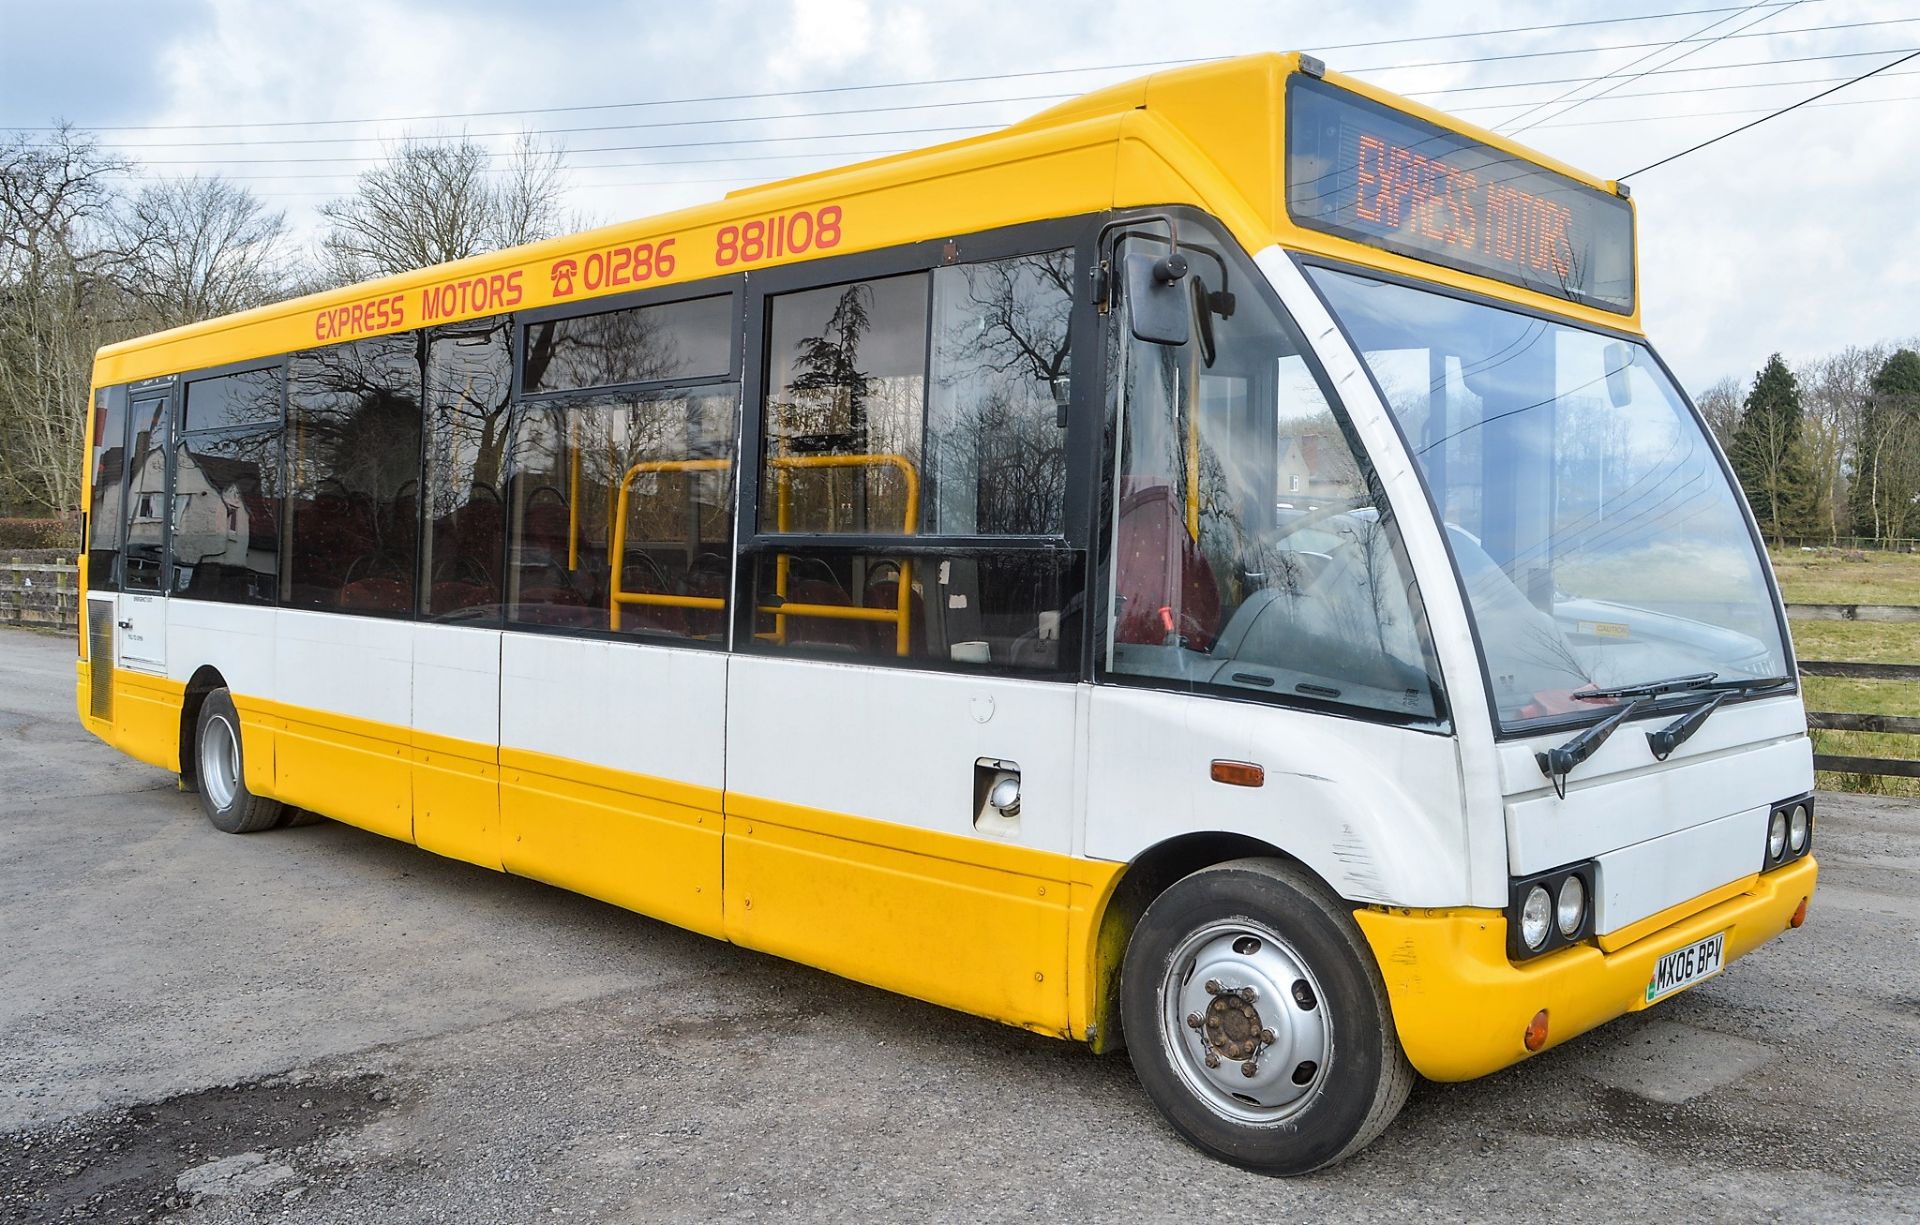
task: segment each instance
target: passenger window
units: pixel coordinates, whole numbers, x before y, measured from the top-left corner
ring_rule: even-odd
[[[768,374],[759,516],[759,531],[855,534],[912,534],[918,527],[922,497],[921,446],[925,416],[929,277],[925,273],[827,287],[785,295],[773,301],[768,336]]]
[[[425,525],[422,537],[423,610],[435,619],[498,619],[501,601],[505,501],[504,470],[509,441],[509,416],[512,373],[511,326],[503,317],[436,330],[428,342],[425,460]]]
[[[508,618],[516,624],[644,634],[725,645],[732,553],[732,459],[738,398],[735,385],[722,384],[687,390],[572,397],[523,405],[514,436]]]
[[[1064,528],[1067,404],[1071,378],[1069,343],[1074,269],[1072,251],[1064,250],[994,262],[944,267],[934,273],[932,370],[928,390],[926,478],[930,489],[922,531],[950,535],[1058,535]]]
[[[1329,402],[1304,358],[1303,339],[1261,298],[1257,274],[1235,252],[1181,243],[1189,259],[1193,340],[1177,348],[1131,339],[1122,321],[1121,406],[1109,519],[1113,582],[1101,662],[1103,671],[1166,685],[1371,708],[1415,719],[1437,718],[1438,692],[1412,582],[1402,563],[1387,508],[1363,468],[1342,413]]]
[[[288,370],[288,541],[285,551],[282,603],[289,607],[405,617],[413,611],[418,537],[422,431],[420,341],[414,334],[373,338],[292,355]]]
[[[1081,590],[1083,554],[1058,548],[952,552],[933,550],[894,555],[803,550],[761,553],[755,559],[756,637],[765,644],[809,653],[907,661],[943,667],[1055,672],[1077,668],[1082,625],[1075,593]]]
[[[717,296],[544,321],[528,327],[524,389],[528,394],[672,380],[724,377],[730,373],[735,321],[732,295]]]
[[[88,559],[88,587],[94,591],[116,590],[119,584],[118,563],[124,519],[124,482],[127,466],[126,428],[127,422],[127,397],[125,387],[101,388],[95,396],[91,458]]]
[[[280,521],[281,372],[276,368],[195,380],[186,384],[182,428],[175,449],[171,532],[172,592],[179,597],[235,603],[274,604],[277,591]]]
[[[170,425],[169,398],[164,394],[156,398],[134,398],[131,410],[131,438],[127,461],[129,477],[126,499],[127,523],[122,577],[124,590],[154,592],[160,591],[166,516],[166,460]]]

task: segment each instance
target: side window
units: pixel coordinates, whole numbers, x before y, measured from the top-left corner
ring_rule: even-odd
[[[435,618],[497,617],[501,601],[505,498],[504,472],[509,440],[509,414],[512,377],[511,324],[498,317],[438,330],[428,340],[425,457],[425,525],[422,537],[423,611]]]
[[[527,357],[522,390],[530,394],[662,381],[724,377],[730,372],[735,324],[732,295],[716,296],[543,321],[527,328]]]
[[[116,590],[119,584],[118,563],[125,517],[124,499],[127,464],[127,395],[125,387],[101,388],[95,395],[91,449],[88,560],[88,586],[93,591]]]
[[[1069,344],[1073,278],[1073,252],[1065,250],[1002,261],[939,268],[934,274],[931,377],[929,381],[926,465],[932,495],[927,501],[923,531],[949,535],[1056,535],[1062,533],[1065,503],[1067,402],[1071,381]]]
[[[925,418],[929,275],[921,273],[795,292],[773,300],[768,332],[768,392],[765,404],[759,526],[761,531],[855,534],[914,534],[920,519],[922,436]]]
[[[1114,468],[1106,508],[1112,583],[1100,661],[1103,673],[1175,686],[1370,708],[1416,719],[1438,717],[1438,692],[1412,582],[1399,554],[1387,505],[1369,478],[1344,421],[1307,364],[1299,332],[1263,299],[1254,270],[1229,246],[1190,242],[1183,225],[1182,248],[1189,255],[1193,339],[1179,347],[1132,339],[1119,310]],[[1126,241],[1164,252],[1165,245],[1135,236]]]
[[[736,384],[722,383],[702,387],[539,399],[522,404],[514,434],[508,620],[517,625],[556,626],[691,640],[724,646],[732,551],[732,463],[738,396]]]
[[[422,438],[420,338],[411,334],[373,338],[296,354],[289,358],[287,426],[288,539],[284,554],[282,604],[288,607],[405,616],[414,608]]]
[[[281,370],[261,369],[189,381],[185,385],[181,432],[176,439],[171,533],[172,591],[180,597],[226,602],[272,604],[276,596],[279,554]]]
[[[751,557],[755,639],[765,649],[910,662],[924,667],[1066,671],[1078,665],[1085,557],[1060,545],[1065,522],[1073,260],[1068,250],[799,291],[772,299],[769,311],[758,529]],[[849,545],[831,549],[785,539],[798,534],[845,536]],[[1007,537],[1005,545],[983,545],[980,537]]]
[[[126,526],[122,580],[124,590],[150,592],[160,591],[167,507],[166,459],[171,418],[169,392],[156,395],[135,395],[131,405],[130,440],[127,452]]]

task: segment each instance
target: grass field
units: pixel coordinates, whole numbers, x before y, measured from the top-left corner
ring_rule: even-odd
[[[1774,550],[1772,558],[1787,603],[1920,605],[1920,555],[1829,551]],[[1920,664],[1920,622],[1800,621],[1790,623],[1797,655],[1804,659]],[[1806,705],[1811,710],[1920,716],[1920,682],[1808,678],[1803,682]],[[1816,749],[1826,753],[1893,758],[1920,758],[1920,737],[1870,733],[1815,731]],[[1920,797],[1920,780],[1820,772],[1821,788]]]

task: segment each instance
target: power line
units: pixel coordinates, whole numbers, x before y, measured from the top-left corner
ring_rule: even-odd
[[[1915,48],[1897,47],[1838,53],[1830,53],[1711,65],[1703,65],[1669,69],[1656,69],[1646,74],[1650,76],[1688,74],[1752,68],[1768,68],[1781,65],[1867,57],[1901,53]],[[1406,91],[1406,97],[1429,98],[1452,94],[1536,86],[1546,86],[1599,80],[1603,77],[1558,78],[1447,87],[1424,90]]]
[[[877,83],[796,90],[656,99],[641,101],[345,119],[139,125],[80,125],[84,131],[164,131],[362,125],[597,111],[704,103],[761,100],[904,88],[1183,65],[1221,57],[1188,58],[1018,72]],[[1321,45],[1315,50],[1327,52],[1634,23],[1735,11],[1751,5],[1725,6],[1512,27]],[[57,131],[59,126],[6,126],[18,132]],[[1794,1],[1780,0],[1774,7]]]
[[[1628,178],[1669,163],[1830,95],[1907,61],[1920,57],[1920,50],[1915,50],[1867,72],[1733,129],[1624,175],[1617,176],[1616,182]]]
[[[1602,126],[1651,122],[1669,122],[1704,118],[1777,113],[1764,108],[1746,108],[1694,113],[1617,117],[1601,120],[1583,120],[1547,123],[1540,130]],[[1885,97],[1824,103],[1808,106],[1807,110],[1879,105],[1889,103],[1920,100],[1920,93]]]
[[[1665,47],[1644,54],[1608,74],[1601,80],[1605,80],[1658,56],[1673,48],[1678,43],[1670,43]],[[1537,111],[1555,105],[1560,101],[1577,93],[1586,86],[1576,85],[1563,92],[1559,97],[1541,107],[1533,108],[1506,121],[1507,124],[1515,124]],[[1737,19],[1752,10],[1750,8],[1738,14],[1720,18],[1695,32],[1695,36],[1704,34],[1715,27]],[[1541,122],[1535,119],[1534,123],[1509,130],[1504,123],[1500,129],[1510,135],[1516,135]],[[1683,58],[1714,44],[1708,43],[1691,48],[1681,56],[1661,66],[1669,66],[1679,58]],[[1781,9],[1772,9],[1757,18],[1755,23],[1766,20],[1785,10]],[[1618,88],[1618,84],[1623,84],[1646,75],[1644,71],[1636,76],[1623,79],[1612,88]],[[1575,102],[1567,111],[1579,106],[1580,102]],[[1601,95],[1611,90],[1601,90]],[[1601,96],[1598,94],[1590,96]]]
[[[1584,101],[1617,102],[1645,98],[1658,98],[1743,90],[1764,89],[1813,84],[1823,84],[1850,79],[1830,76],[1821,78],[1800,78],[1659,90],[1648,90],[1622,94],[1612,93]],[[1530,101],[1483,103],[1451,108],[1451,113],[1464,114],[1479,111],[1520,108],[1537,105]],[[1885,74],[1896,77],[1920,74],[1920,69]]]

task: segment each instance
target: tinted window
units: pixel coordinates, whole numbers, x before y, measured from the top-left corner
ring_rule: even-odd
[[[130,441],[127,456],[128,486],[126,498],[127,524],[122,584],[126,590],[159,591],[167,509],[166,457],[168,448],[171,394],[163,391],[158,397],[134,397],[131,410]]]
[[[288,534],[282,600],[287,606],[404,615],[413,608],[421,458],[421,372],[415,335],[374,338],[294,355],[288,368]]]
[[[1431,669],[1411,580],[1402,565],[1386,506],[1350,440],[1344,417],[1325,397],[1304,358],[1304,343],[1292,326],[1251,289],[1240,289],[1234,314],[1224,317],[1209,304],[1224,265],[1240,285],[1255,283],[1255,272],[1225,246],[1192,255],[1192,342],[1178,347],[1128,339],[1119,365],[1117,463],[1108,514],[1114,576],[1103,668],[1167,685],[1364,707],[1416,719],[1436,718],[1438,685]]]
[[[281,415],[281,377],[278,369],[262,369],[196,380],[186,385],[182,428],[187,431],[280,424]]]
[[[738,395],[731,383],[690,390],[577,397],[524,405],[515,428],[509,580],[509,617],[515,623],[655,635],[725,644],[732,549],[732,456]]]
[[[465,619],[493,615],[501,599],[502,541],[505,517],[504,472],[508,441],[512,361],[509,322],[497,318],[434,333],[429,343],[425,523],[422,570],[426,577],[423,606],[430,615]]]
[[[763,472],[759,514],[761,531],[902,534],[917,529],[923,427],[925,406],[929,277],[917,274],[798,292],[774,299],[769,329]]]
[[[719,296],[546,321],[529,327],[524,388],[529,393],[556,391],[676,379],[723,377],[729,373],[735,322],[731,296]]]
[[[801,653],[905,661],[928,667],[973,669],[1070,670],[1077,666],[1082,617],[1074,594],[1081,589],[1082,554],[1063,550],[1015,549],[990,554],[918,552],[909,555],[833,554],[803,551],[759,554],[755,559],[756,635],[761,642]]]
[[[254,429],[184,434],[176,449],[171,533],[172,591],[185,598],[272,604],[275,598],[279,544],[279,431]]]
[[[112,590],[118,586],[117,564],[124,521],[124,479],[127,467],[126,429],[127,421],[127,397],[125,388],[107,388],[96,392],[91,449],[88,561],[88,583],[92,590]]]
[[[1064,525],[1066,406],[1070,380],[1069,327],[1072,311],[1073,262],[1070,250],[1003,261],[941,268],[934,273],[932,370],[928,390],[926,497],[921,531],[945,534],[1058,534]]]

